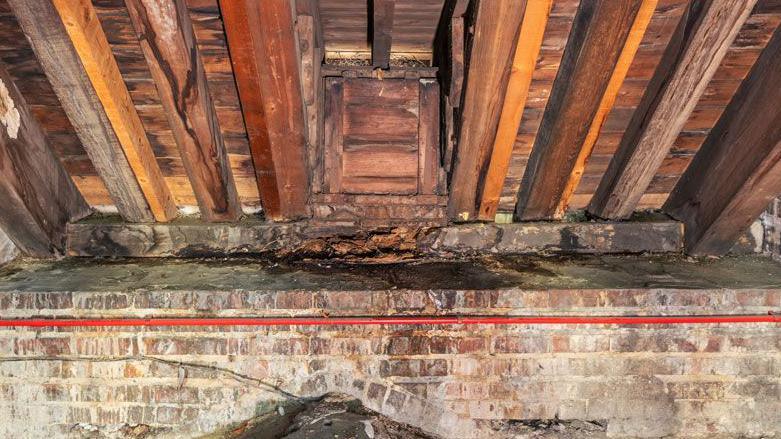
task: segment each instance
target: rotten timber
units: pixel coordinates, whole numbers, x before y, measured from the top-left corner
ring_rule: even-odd
[[[64,252],[66,224],[72,220],[78,220],[90,213],[90,209],[59,161],[54,155],[46,139],[45,133],[5,69],[4,65],[0,64],[0,206],[0,228],[21,251],[27,255],[46,258],[59,256]]]
[[[781,29],[776,29],[772,38],[711,131],[690,165],[673,190],[664,206],[665,211],[686,224],[686,249],[688,253],[721,255],[728,252],[735,242],[775,197],[781,194],[781,77]]]
[[[163,2],[152,0],[126,0],[129,14],[157,89],[203,218],[207,221],[236,221],[242,214],[230,165],[214,107],[207,84],[203,63],[196,45],[195,36],[185,0],[174,0]]]

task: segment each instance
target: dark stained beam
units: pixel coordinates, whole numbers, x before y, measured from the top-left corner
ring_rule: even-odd
[[[88,155],[104,183],[118,211],[127,222],[152,222],[154,218],[131,166],[95,91],[77,53],[51,0],[7,0],[11,7],[20,25],[30,42],[34,52]]]
[[[0,206],[0,227],[16,246],[27,255],[38,257],[55,257],[64,254],[66,226],[70,220],[77,220],[89,214],[90,209],[48,144],[43,129],[33,115],[4,67],[0,62]]]
[[[160,1],[152,0],[125,0],[128,11],[158,91],[183,162],[200,209],[202,218],[207,221],[233,221],[238,219],[242,214],[226,150],[219,127],[215,109],[208,89],[203,63],[197,48],[193,29],[185,0]]]
[[[480,192],[480,179],[488,165],[499,121],[521,24],[527,2],[518,0],[492,0],[477,2],[475,10],[474,34],[467,69],[458,141],[454,153],[454,161],[449,191],[448,217],[456,221],[467,221],[476,219]]]
[[[642,5],[642,0],[596,0],[580,2],[567,43],[519,190],[515,213],[518,220],[536,220],[553,219],[579,157],[593,120],[596,116],[634,22]]]
[[[772,38],[726,108],[664,205],[664,211],[685,223],[685,248],[688,253],[696,255],[720,255],[728,252],[738,238],[762,212],[773,198],[781,194],[781,87],[781,28],[777,28]]]
[[[151,211],[157,221],[170,221],[179,214],[173,197],[165,181],[143,126],[124,81],[94,8],[90,0],[52,0],[63,22],[75,49],[111,124],[128,161],[145,196]]]
[[[220,4],[235,72],[252,154],[258,180],[261,199],[267,217],[276,220],[291,220],[308,216],[309,173],[307,165],[307,133],[304,115],[304,103],[299,68],[298,51],[294,20],[289,0],[271,0],[260,2],[249,0],[221,0]]]
[[[395,0],[371,0],[372,18],[372,64],[375,68],[388,69],[389,67],[392,42],[392,36],[395,6]]]
[[[631,215],[717,69],[732,42],[755,4],[756,0],[704,0],[689,2],[685,11],[629,124],[623,135],[621,142],[588,207],[590,213],[600,218],[623,219]]]

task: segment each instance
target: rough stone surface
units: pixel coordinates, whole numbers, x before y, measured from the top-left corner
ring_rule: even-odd
[[[17,257],[19,253],[16,247],[10,240],[6,234],[0,229],[0,266],[11,261]]]
[[[375,326],[206,327],[2,328],[0,337],[0,437],[130,437],[139,432],[150,437],[196,437],[272,412],[298,398],[340,393],[360,400],[367,408],[394,420],[444,438],[517,438],[518,424],[599,425],[607,437],[779,437],[781,426],[781,324],[685,325],[527,325]],[[508,315],[764,314],[781,311],[781,291],[774,289],[688,289],[508,290],[257,291],[226,291],[24,292],[0,293],[0,313],[5,319],[32,316],[240,316],[459,314]]]

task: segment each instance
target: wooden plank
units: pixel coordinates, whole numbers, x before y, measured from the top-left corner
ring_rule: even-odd
[[[686,224],[685,246],[688,253],[698,255],[708,254],[719,255],[726,253],[773,199],[781,193],[781,74],[781,28],[778,28],[752,69],[736,93],[664,205],[663,210]]]
[[[395,0],[371,0],[372,12],[372,19],[371,23],[372,29],[372,65],[377,68],[385,69],[389,68],[391,50],[394,18]]]
[[[193,28],[185,0],[162,2],[151,0],[126,0],[129,14],[160,97],[200,209],[202,218],[207,221],[232,221],[238,219],[242,214],[232,173],[214,107],[207,84],[203,63],[196,44]]]
[[[341,193],[343,137],[343,108],[344,78],[325,78],[325,99],[324,122],[324,152],[323,177],[324,183],[323,190],[327,193]]]
[[[501,193],[509,167],[513,148],[521,121],[529,88],[535,68],[553,0],[530,1],[526,8],[513,61],[505,98],[487,172],[484,180],[479,211],[479,220],[493,220],[497,210]]]
[[[450,185],[450,198],[447,213],[452,220],[466,221],[476,219],[480,192],[479,179],[487,167],[500,117],[511,66],[517,43],[518,36],[527,1],[507,0],[480,1],[476,6],[476,15],[462,108],[461,123]]]
[[[56,257],[64,252],[66,224],[72,220],[78,220],[90,213],[90,209],[76,187],[55,156],[46,140],[45,133],[13,82],[4,65],[0,63],[0,205],[0,228],[23,253],[37,257]]]
[[[164,180],[151,146],[115,59],[92,4],[90,0],[52,0],[62,20],[79,57],[112,126],[118,140],[145,196],[151,211],[157,221],[170,221],[179,214],[172,195]]]
[[[440,115],[440,87],[437,81],[426,79],[420,81],[419,106],[418,150],[419,158],[418,162],[419,170],[419,194],[440,194],[443,188],[440,161],[439,149],[440,143],[439,139],[440,131],[439,121]]]
[[[92,163],[105,184],[113,203],[125,220],[135,222],[153,221],[154,217],[109,120],[72,44],[58,13],[50,0],[8,0],[38,59]]]
[[[307,203],[309,191],[309,175],[307,163],[307,137],[301,81],[299,71],[298,42],[295,30],[293,13],[288,0],[273,0],[260,2],[248,0],[221,0],[220,4],[242,103],[242,109],[250,138],[251,149],[258,176],[259,189],[267,217],[276,220],[290,220],[308,216]]]
[[[582,149],[592,122],[597,114],[602,100],[633,24],[643,2],[638,0],[616,2],[612,0],[581,2],[576,13],[564,52],[521,184],[515,211],[516,218],[520,220],[540,220],[553,218]]]
[[[622,138],[621,143],[588,207],[588,211],[596,216],[604,218],[627,218],[633,211],[693,110],[720,64],[732,42],[755,4],[757,0],[721,0],[689,3],[677,28]]]

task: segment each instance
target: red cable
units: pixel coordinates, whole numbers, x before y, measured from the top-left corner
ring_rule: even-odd
[[[141,327],[158,326],[166,327],[185,326],[295,326],[356,325],[360,326],[373,325],[464,325],[487,324],[502,325],[517,324],[540,325],[644,325],[667,324],[708,324],[731,323],[781,323],[781,315],[762,315],[678,316],[601,316],[585,317],[555,316],[546,317],[538,316],[519,316],[427,317],[345,317],[241,318],[129,318],[112,319],[108,318],[88,319],[0,319],[0,327],[84,327],[129,326]]]

